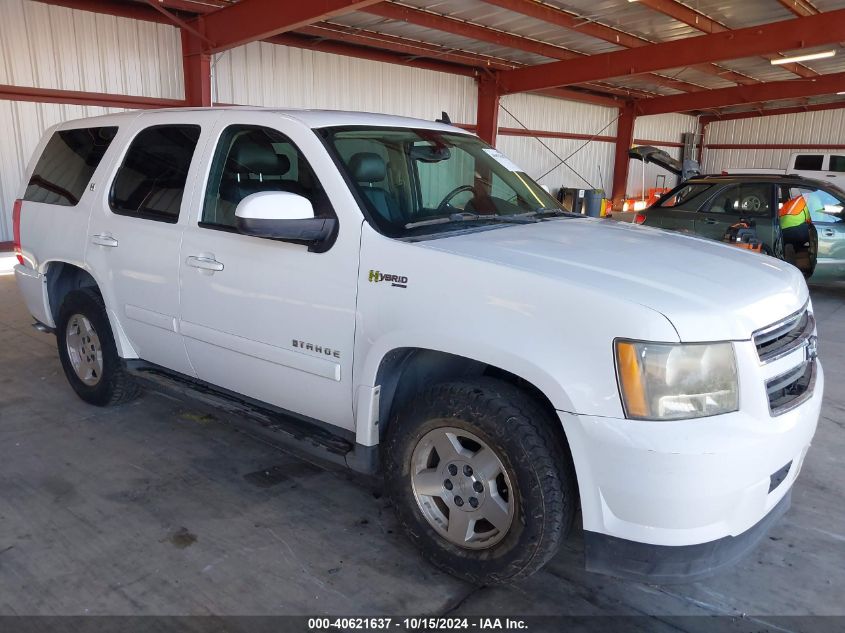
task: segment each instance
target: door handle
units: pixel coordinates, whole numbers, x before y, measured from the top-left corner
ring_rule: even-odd
[[[118,240],[107,234],[96,234],[92,235],[90,239],[93,244],[106,247],[114,248],[118,246]]]
[[[836,174],[827,174],[826,177],[829,178],[835,178],[836,176]]]
[[[716,220],[712,218],[706,218],[704,221],[704,223],[709,225],[713,225],[717,223],[717,220]]]
[[[822,230],[822,232],[823,236],[828,237],[833,237],[835,234],[834,230],[829,228],[826,228]]]
[[[224,270],[224,264],[216,260],[213,255],[202,255],[198,256],[188,256],[186,259],[186,265],[207,271],[215,272]]]

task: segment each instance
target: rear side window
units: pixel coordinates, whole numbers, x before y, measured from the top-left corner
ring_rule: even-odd
[[[147,128],[134,138],[118,171],[111,189],[110,204],[114,213],[173,223],[177,222],[190,164],[200,135],[200,125],[161,125]]]
[[[654,206],[666,208],[678,206],[682,206],[688,209],[696,209],[703,200],[703,194],[712,188],[713,184],[703,183],[693,183],[681,186],[663,196]]]
[[[794,169],[801,171],[821,171],[823,163],[824,155],[797,155],[795,161]]]
[[[117,132],[118,127],[96,127],[56,131],[46,145],[36,165],[25,192],[24,200],[64,206],[75,206],[79,201],[92,176]]]
[[[830,160],[829,171],[836,172],[845,172],[845,156],[837,155],[831,155]]]

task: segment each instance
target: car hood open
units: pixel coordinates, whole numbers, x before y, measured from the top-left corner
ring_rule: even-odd
[[[808,301],[808,290],[802,275],[795,267],[771,257],[752,253],[710,240],[620,222],[583,218],[561,218],[525,225],[512,225],[419,242],[421,246],[521,270],[561,281],[561,293],[568,287],[580,286],[609,293],[618,298],[653,309],[670,320],[682,341],[747,340],[755,330],[773,323],[800,309]]]

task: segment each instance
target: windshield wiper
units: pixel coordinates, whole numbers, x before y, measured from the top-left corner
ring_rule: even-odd
[[[586,217],[582,214],[576,213],[559,208],[540,208],[535,211],[525,214],[535,218],[556,217],[569,217],[573,218],[580,217]]]
[[[528,224],[538,221],[532,217],[533,212],[528,214],[510,215],[486,215],[465,211],[453,213],[449,217],[436,218],[410,223],[404,225],[405,230],[423,226],[469,221],[486,221],[498,223],[517,224]]]

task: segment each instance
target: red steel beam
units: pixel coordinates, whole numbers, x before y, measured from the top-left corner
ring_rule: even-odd
[[[477,133],[479,137],[490,145],[495,146],[498,129],[498,120],[500,96],[497,89],[496,78],[488,75],[481,75],[478,80],[477,109]]]
[[[187,104],[194,106],[210,107],[212,103],[211,72],[211,57],[200,50],[202,43],[196,34],[185,29],[181,29],[183,60],[184,93]]]
[[[182,100],[102,93],[26,87],[20,86],[0,85],[0,99],[19,101],[47,103],[69,104],[136,109],[142,109],[176,107],[182,107],[189,104]]]
[[[478,74],[478,70],[472,67],[425,59],[410,59],[408,56],[373,48],[366,48],[340,42],[314,39],[293,33],[285,33],[263,40],[269,43],[335,54],[388,63],[452,74],[474,77]]]
[[[735,120],[753,118],[820,111],[845,109],[845,100],[835,102],[787,107],[763,109],[748,111],[719,113],[700,117],[700,121],[706,124],[722,121]]]
[[[429,11],[384,2],[367,8],[362,11],[387,19],[400,21],[492,44],[543,56],[551,59],[564,60],[581,59],[587,57],[585,54],[562,47],[453,18]],[[657,84],[683,91],[703,90],[702,88],[689,83],[664,77],[655,76],[651,78]]]
[[[798,50],[837,42],[845,30],[845,8],[822,14],[751,27],[660,43],[638,48],[595,55],[576,60],[562,61],[503,72],[501,84],[504,94],[527,91],[652,72],[674,67],[689,66],[759,55],[785,50]],[[708,95],[708,91],[687,96]],[[757,86],[741,86],[741,88],[753,88]]]
[[[614,168],[612,185],[613,209],[621,210],[627,193],[627,183],[629,163],[629,151],[633,143],[633,134],[636,117],[636,111],[632,101],[620,109],[620,114],[617,124],[617,134],[615,142]]]
[[[712,109],[762,101],[772,101],[830,94],[845,90],[845,72],[823,75],[813,79],[800,79],[762,83],[751,86],[742,86],[713,90],[693,95],[675,95],[637,101],[636,106],[638,115],[647,115]]]
[[[295,32],[321,39],[339,41],[361,46],[365,46],[387,50],[408,55],[412,58],[422,57],[493,70],[508,70],[523,66],[506,60],[481,54],[457,50],[449,50],[437,45],[408,39],[373,31],[354,28],[332,23],[320,23],[299,29]]]
[[[492,44],[532,53],[553,59],[563,60],[580,59],[584,55],[562,47],[453,18],[429,11],[386,2],[364,8],[360,11],[391,20],[402,21],[419,26]]]
[[[484,0],[487,4],[491,4],[532,18],[586,35],[626,48],[635,48],[650,45],[650,41],[596,22],[587,22],[577,16],[552,6],[540,3],[535,0]],[[702,86],[660,75],[652,75],[648,78],[656,84],[685,92],[694,92],[705,90]]]
[[[705,33],[715,33],[729,31],[728,27],[698,11],[674,0],[637,0],[643,5],[650,7],[656,11],[675,19]],[[811,77],[819,75],[814,71],[799,64],[786,64],[781,67],[801,77]],[[762,56],[768,61],[782,57],[778,54],[770,53]],[[726,71],[737,75],[733,71]],[[756,83],[755,79],[750,83]]]
[[[216,53],[251,42],[266,39],[326,19],[363,9],[381,0],[312,0],[308,2],[287,2],[281,3],[276,0],[239,0],[238,2],[206,14],[197,20],[200,30],[215,44],[205,47],[204,53]]]
[[[34,0],[45,4],[59,6],[67,8],[139,20],[168,24],[172,24],[168,18],[148,5],[137,3],[128,4],[124,3],[116,3],[111,0]]]

